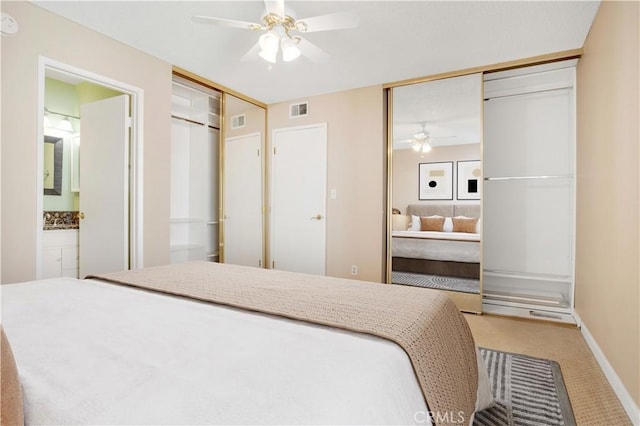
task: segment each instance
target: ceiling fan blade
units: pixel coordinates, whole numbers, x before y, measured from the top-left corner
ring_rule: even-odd
[[[359,20],[358,16],[350,12],[340,12],[331,14],[323,15],[302,19],[299,20],[303,22],[308,26],[306,32],[316,32],[343,29],[355,28],[359,25]]]
[[[323,63],[329,61],[330,57],[325,51],[318,47],[314,44],[303,38],[302,38],[298,45],[300,50],[302,54],[308,58],[313,62],[318,63]]]
[[[256,24],[250,22],[234,20],[227,19],[214,17],[202,16],[194,16],[190,19],[194,22],[206,24],[210,24],[219,26],[244,29],[251,29],[251,26]]]
[[[254,62],[258,60],[259,58],[260,47],[258,42],[257,42],[241,57],[240,61],[243,62]]]
[[[266,10],[267,14],[272,13],[277,15],[281,17],[284,17],[285,15],[284,0],[264,0]]]

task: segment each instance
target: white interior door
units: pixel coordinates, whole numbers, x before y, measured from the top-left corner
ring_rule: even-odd
[[[224,151],[224,262],[228,263],[258,267],[262,267],[263,247],[262,190],[262,163],[261,132],[225,139]]]
[[[81,106],[80,191],[80,206],[81,218],[79,230],[79,266],[80,278],[93,274],[129,269],[129,150],[130,104],[128,95],[122,95]]]
[[[273,130],[271,221],[272,225],[271,240],[271,250],[272,268],[320,275],[325,275],[326,263],[326,186],[327,164],[327,133],[326,124],[319,125]]]

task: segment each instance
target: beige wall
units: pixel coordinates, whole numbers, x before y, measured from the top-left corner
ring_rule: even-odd
[[[480,144],[466,144],[460,145],[434,147],[429,153],[423,154],[417,153],[411,149],[393,150],[393,165],[392,176],[393,180],[392,203],[393,207],[401,210],[402,214],[406,214],[406,208],[408,204],[480,204],[480,200],[456,200],[456,161],[481,160]],[[418,191],[418,172],[420,163],[441,162],[448,162],[453,161],[453,200],[420,201]]]
[[[577,232],[576,269],[576,310],[630,394],[636,405],[640,404],[640,346],[639,201],[639,72],[639,2],[605,2],[601,6],[584,46],[584,55],[578,65],[577,120]]]
[[[384,220],[384,173],[383,92],[381,85],[365,88],[302,99],[309,101],[309,117],[289,119],[288,107],[297,100],[270,105],[268,116],[269,130],[326,122],[328,134],[328,191],[336,189],[337,199],[327,198],[327,276],[354,278],[378,282],[382,281]],[[358,275],[354,277],[350,275],[350,265],[358,265]]]
[[[38,59],[40,55],[144,89],[144,191],[144,264],[148,266],[165,263],[169,260],[169,182],[171,79],[171,65],[48,12],[28,2],[2,2],[2,11],[11,14],[19,24],[19,33],[14,37],[2,37],[2,227],[1,231],[2,249],[2,283],[35,279],[36,231],[36,179],[38,175],[36,168],[37,148],[42,145],[37,141],[38,99]]]
[[[260,132],[262,136],[262,141],[264,144],[264,138],[266,122],[266,113],[264,109],[241,99],[231,95],[226,95],[224,132],[227,138],[240,136]],[[231,118],[236,115],[246,113],[246,126],[238,129],[232,129],[231,124]]]

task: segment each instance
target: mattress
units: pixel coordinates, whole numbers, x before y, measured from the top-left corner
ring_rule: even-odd
[[[2,321],[16,359],[24,394],[26,424],[346,424],[428,424],[427,409],[423,395],[406,352],[394,343],[380,338],[333,328],[97,281],[60,278],[2,286]]]
[[[480,263],[480,234],[453,232],[417,231],[392,231],[392,256],[417,259],[425,259],[443,261],[449,261],[471,263]]]

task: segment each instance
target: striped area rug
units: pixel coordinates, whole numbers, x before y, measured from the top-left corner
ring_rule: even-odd
[[[436,275],[412,273],[406,272],[392,271],[392,284],[409,285],[435,289],[455,291],[475,294],[479,294],[479,280]]]
[[[482,426],[537,425],[563,425],[572,426],[576,424],[558,362],[481,348],[479,349],[487,367],[495,401],[494,407],[478,412],[472,424]]]

